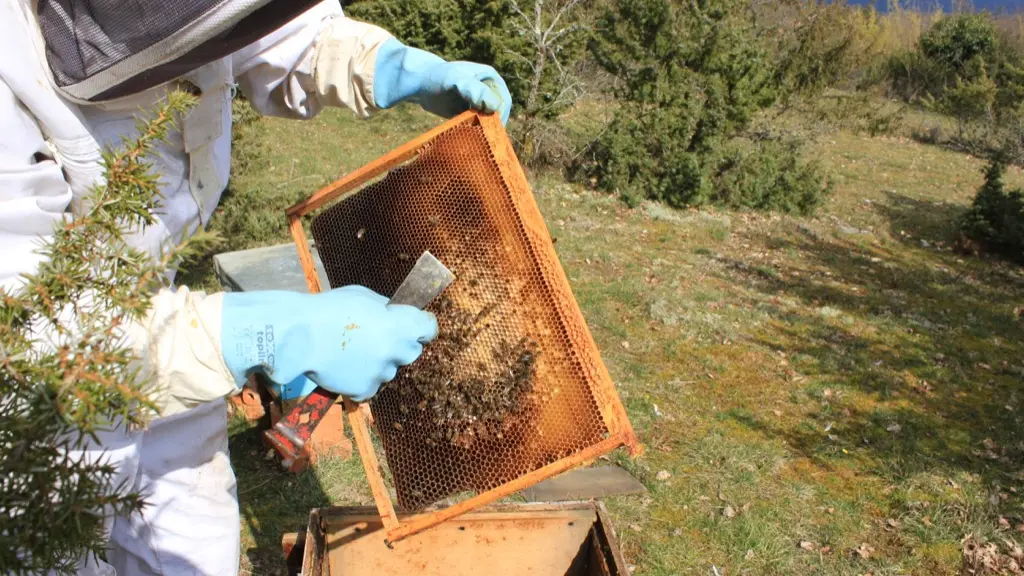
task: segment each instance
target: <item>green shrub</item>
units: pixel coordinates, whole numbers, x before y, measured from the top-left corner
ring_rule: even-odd
[[[960,134],[963,134],[965,124],[972,121],[992,118],[994,105],[997,93],[997,86],[988,76],[985,72],[983,63],[979,62],[976,65],[982,69],[974,75],[972,80],[964,81],[959,75],[955,79],[955,84],[945,92],[937,107],[941,111],[957,119]]]
[[[609,6],[600,17],[590,49],[598,64],[618,80],[615,92],[619,105],[610,124],[594,142],[582,171],[600,188],[617,193],[632,204],[646,198],[662,201],[674,206],[690,206],[712,203],[783,210],[810,209],[815,203],[802,198],[823,191],[820,179],[805,188],[819,173],[810,171],[792,180],[780,179],[775,164],[782,165],[780,148],[768,146],[745,154],[728,156],[723,153],[750,124],[753,115],[773,104],[779,91],[771,60],[759,39],[744,0],[702,0],[683,4],[666,0],[622,0]],[[802,199],[782,197],[794,194]]]
[[[980,243],[988,249],[1017,262],[1024,263],[1024,190],[1018,189],[1006,190],[1003,178],[1008,161],[1003,154],[997,154],[985,170],[985,180],[963,220],[962,229],[966,236]]]
[[[759,16],[759,27],[770,40],[777,82],[786,89],[781,96],[815,96],[829,87],[856,84],[855,79],[890,52],[886,44],[890,31],[887,26],[890,22],[882,17],[871,7],[849,6],[841,0],[822,3],[811,0],[778,0],[762,4],[761,10],[769,13]]]
[[[117,484],[118,470],[108,457],[80,458],[73,454],[94,447],[95,434],[117,423],[132,431],[142,429],[157,412],[136,356],[124,335],[126,326],[145,317],[150,308],[150,295],[165,284],[165,270],[214,246],[215,236],[202,231],[168,250],[158,262],[126,242],[127,231],[155,224],[160,200],[159,177],[150,162],[150,155],[194,102],[192,96],[172,91],[164,101],[139,115],[137,136],[102,154],[103,184],[92,187],[76,219],[55,223],[52,237],[40,242],[38,251],[43,263],[18,287],[0,290],[0,441],[0,471],[0,564],[4,574],[77,574],[76,563],[102,555],[106,549],[105,519],[138,513],[147,503],[145,494]]]
[[[407,45],[431,51],[449,60],[466,59],[473,51],[475,40],[466,28],[468,18],[462,10],[463,1],[457,0],[407,0],[393,1],[384,0],[380,1],[363,1],[346,8],[346,14],[351,17],[384,27]]]
[[[900,53],[890,58],[883,74],[889,85],[891,94],[909,103],[918,104],[953,117],[957,122],[957,135],[948,141],[948,145],[977,154],[990,154],[997,150],[1021,150],[1022,121],[1024,109],[1024,57],[1013,44],[1001,44],[996,24],[988,13],[960,14],[943,17],[921,38],[915,51]],[[1014,163],[1021,160],[1020,154],[1015,153],[1007,155]]]
[[[948,67],[929,58],[919,51],[900,52],[892,57],[885,63],[883,75],[888,82],[890,94],[907,102],[917,102],[930,97],[944,86],[948,73]]]
[[[961,89],[986,81],[991,71],[998,70],[1008,55],[1005,50],[1000,50],[995,25],[987,13],[976,14],[958,14],[942,18],[926,33],[922,36],[915,51],[898,54],[890,59],[887,68],[891,89],[894,94],[908,101],[931,98],[941,102],[949,90]]]
[[[809,214],[820,206],[830,191],[823,170],[817,162],[803,160],[797,141],[764,140],[751,147],[735,147],[726,154],[719,163],[713,184],[714,196],[711,200],[715,203],[732,207]]]
[[[923,55],[934,62],[940,63],[948,67],[956,75],[965,76],[969,68],[976,59],[990,62],[995,54],[998,42],[996,28],[990,15],[986,13],[960,13],[940,20],[920,39],[920,50]]]

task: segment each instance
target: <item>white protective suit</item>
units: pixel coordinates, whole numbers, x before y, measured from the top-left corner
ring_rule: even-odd
[[[202,574],[234,576],[239,568],[239,518],[234,476],[228,460],[225,397],[237,390],[220,354],[220,298],[182,289],[157,294],[148,323],[132,329],[133,341],[150,374],[164,415],[143,432],[110,431],[101,436],[101,445],[82,456],[95,459],[104,449],[127,485],[143,494],[149,505],[139,516],[111,519],[109,561],[82,567],[81,574]],[[201,67],[181,80],[202,91],[199,104],[153,159],[163,181],[164,204],[157,224],[134,238],[138,245],[156,255],[164,243],[195,231],[209,220],[229,179],[232,95],[239,89],[260,113],[299,119],[313,117],[325,106],[345,106],[364,116],[373,110],[373,68],[378,47],[391,36],[379,28],[344,18],[337,0],[331,0],[314,7],[275,32],[232,55]],[[62,98],[49,82],[41,39],[29,0],[0,0],[0,287],[15,289],[20,274],[33,271],[40,257],[34,253],[39,237],[49,237],[54,224],[67,215],[100,175],[100,147],[113,145],[134,132],[133,115],[142,107],[154,105],[170,87],[166,85],[100,105],[75,105]]]

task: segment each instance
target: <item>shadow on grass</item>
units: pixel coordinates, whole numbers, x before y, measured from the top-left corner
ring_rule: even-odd
[[[893,237],[903,242],[919,246],[922,239],[932,243],[951,243],[956,241],[959,235],[958,224],[966,209],[963,205],[950,202],[935,202],[913,198],[893,191],[883,191],[888,202],[872,204],[876,211],[889,221],[890,231]]]
[[[1014,316],[1014,307],[1024,302],[1024,277],[1018,269],[974,261],[959,263],[954,256],[904,246],[872,251],[850,242],[802,236],[775,240],[776,248],[798,253],[800,267],[781,265],[769,276],[740,260],[724,258],[730,280],[741,279],[764,294],[758,305],[767,307],[774,320],[757,343],[786,354],[799,374],[818,383],[806,391],[821,400],[820,425],[805,424],[790,428],[749,415],[732,416],[737,422],[768,435],[782,437],[793,449],[827,469],[847,452],[870,456],[875,474],[894,482],[925,471],[948,475],[964,472],[980,476],[993,491],[1020,483],[1024,449],[1020,414],[1024,390],[1024,324]],[[935,237],[952,220],[954,209],[894,195],[885,211],[894,228],[913,230],[914,235]],[[845,389],[865,394],[871,401],[857,404],[832,395]],[[799,307],[776,304],[775,295],[798,300]],[[822,431],[826,423],[835,421],[831,434]]]
[[[282,534],[305,530],[311,509],[330,505],[330,498],[314,471],[310,468],[295,476],[281,466],[277,458],[265,459],[267,450],[262,441],[262,427],[237,419],[232,421],[230,428],[231,461],[236,474],[239,506],[243,525],[248,526],[254,542],[243,542],[242,574],[261,575],[287,575],[281,544]]]

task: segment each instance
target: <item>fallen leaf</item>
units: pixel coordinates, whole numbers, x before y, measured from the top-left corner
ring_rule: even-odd
[[[874,551],[873,547],[866,543],[862,543],[858,548],[854,550],[854,553],[861,557],[863,559],[868,559]]]
[[[911,384],[911,389],[915,392],[927,396],[932,396],[934,388],[926,381],[922,381],[919,383],[915,383]]]
[[[719,500],[724,502],[727,501],[727,497],[725,495],[722,491],[719,491],[717,496]]]
[[[822,554],[826,554],[830,553],[832,549],[831,548],[830,546],[825,546],[820,549],[820,553]]]
[[[894,423],[892,424],[891,424],[886,427],[886,431],[887,431],[891,433],[896,434],[900,433],[902,429],[900,425],[898,423]]]
[[[630,524],[630,529],[638,533],[642,531],[641,527],[637,524]]]
[[[886,525],[890,528],[896,529],[900,527],[902,523],[898,520],[894,519],[887,519],[886,521]]]
[[[833,397],[834,393],[830,388],[826,388],[823,392],[823,396],[824,398],[829,399]]]
[[[1009,529],[1011,525],[1009,521],[1004,517],[999,517],[998,522],[1000,528]]]
[[[1015,528],[1015,530],[1019,533],[1020,533],[1024,534],[1024,523],[1019,523]]]
[[[662,470],[658,472],[655,477],[657,481],[665,481],[670,478],[672,474],[666,470]]]
[[[990,438],[987,438],[982,441],[982,444],[987,450],[994,451],[998,449],[998,445]]]
[[[753,551],[753,550],[748,549],[745,554],[745,558],[748,560],[754,559],[755,555]]]
[[[630,345],[628,341],[622,341],[621,344],[622,348],[629,350]]]
[[[1009,556],[1015,560],[1019,562],[1024,560],[1024,550],[1018,545],[1014,542],[1009,540],[1004,540],[1004,544],[1008,551]]]
[[[814,551],[817,545],[812,542],[808,541],[799,541],[799,547],[806,551]]]
[[[752,504],[751,502],[747,502],[741,506],[741,511],[745,512],[749,510],[751,508]]]
[[[773,415],[777,417],[781,417],[783,413],[781,411],[777,410],[772,410]]]
[[[922,522],[926,527],[930,527],[933,525],[930,516],[925,516],[922,518]]]
[[[726,506],[722,511],[722,515],[726,517],[727,518],[734,518],[736,515],[736,511],[730,506]]]
[[[681,528],[675,528],[672,533],[673,537],[678,537],[682,536],[683,532]]]

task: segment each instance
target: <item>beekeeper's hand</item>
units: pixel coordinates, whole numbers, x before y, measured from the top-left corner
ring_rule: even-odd
[[[307,294],[279,291],[224,294],[221,331],[222,352],[226,366],[240,386],[251,372],[260,371],[278,385],[285,385],[284,394],[293,398],[308,392],[310,387],[301,377],[306,376],[317,385],[360,402],[374,396],[381,384],[394,378],[399,367],[412,363],[420,356],[423,344],[437,336],[437,323],[434,315],[409,306],[387,305],[387,298],[361,286],[350,286],[319,294]]]
[[[373,86],[373,97],[377,108],[388,108],[402,101],[418,102],[425,110],[444,117],[451,117],[471,108],[487,112],[498,112],[503,123],[507,123],[510,114],[512,102],[511,95],[504,81],[491,66],[467,62],[449,62],[431,53],[406,46],[392,37],[379,47],[376,58]]]

